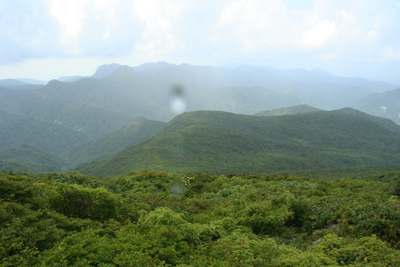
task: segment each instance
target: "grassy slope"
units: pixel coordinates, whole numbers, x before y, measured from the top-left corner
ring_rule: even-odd
[[[234,172],[272,172],[299,169],[345,167],[371,165],[394,165],[400,163],[400,135],[391,130],[369,120],[356,116],[332,112],[320,112],[304,114],[270,117],[263,117],[240,115],[222,112],[199,111],[182,114],[174,119],[156,132],[157,136],[123,151],[108,159],[78,166],[74,169],[89,175],[114,175],[144,169],[173,172],[202,171],[207,171],[215,173]]]

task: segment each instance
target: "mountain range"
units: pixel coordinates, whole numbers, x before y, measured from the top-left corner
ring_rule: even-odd
[[[244,65],[233,68],[219,68],[206,66],[176,65],[163,62],[157,62],[131,67],[114,64],[100,66],[91,77],[61,77],[44,85],[41,81],[22,79],[0,79],[0,167],[41,172],[59,171],[70,168],[87,174],[114,175],[145,168],[162,171],[259,172],[273,172],[294,169],[398,164],[395,158],[388,157],[389,150],[395,156],[398,151],[388,146],[388,141],[397,144],[398,126],[393,121],[400,123],[400,88],[386,83],[358,78],[337,77],[320,69],[308,70],[279,70],[274,68]],[[177,116],[172,106],[177,97],[187,112]]]

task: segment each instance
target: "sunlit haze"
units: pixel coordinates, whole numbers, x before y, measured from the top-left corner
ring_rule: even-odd
[[[99,65],[113,63],[136,66],[146,62],[165,61],[176,64],[186,63],[196,65],[225,66],[236,66],[242,64],[268,66],[285,69],[298,68],[312,69],[319,67],[336,75],[380,80],[400,85],[400,0],[308,0],[304,1],[288,0],[204,0],[198,1],[176,0],[122,0],[37,0],[15,1],[0,0],[0,79],[11,78],[29,78],[48,80],[68,75],[92,75]]]

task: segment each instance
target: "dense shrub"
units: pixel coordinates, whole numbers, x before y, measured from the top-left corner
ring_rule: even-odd
[[[74,173],[31,178],[3,173],[0,177],[0,266],[263,266],[399,266],[400,202],[398,197],[393,195],[393,184],[372,181],[343,179],[333,180],[311,180],[286,175],[247,174],[242,176],[201,174],[169,174],[144,171],[103,180]],[[178,193],[172,190],[173,185],[180,185],[182,190]]]
[[[52,189],[47,192],[48,201],[52,209],[65,215],[68,217],[72,217],[85,219],[104,220],[116,218],[118,210],[122,204],[119,196],[112,193],[103,188],[95,188],[97,189],[86,188],[78,185],[56,184]]]

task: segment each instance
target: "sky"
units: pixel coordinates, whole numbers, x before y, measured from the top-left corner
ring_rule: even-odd
[[[30,78],[42,80],[50,80],[61,76],[92,75],[99,65],[114,63],[135,66],[148,62],[165,61],[176,64],[186,63],[195,65],[230,66],[241,64],[268,66],[283,69],[303,68],[308,69],[319,67],[336,75],[350,77],[362,77],[374,80],[380,80],[400,85],[400,0],[120,0],[0,0],[0,79],[11,78]]]

